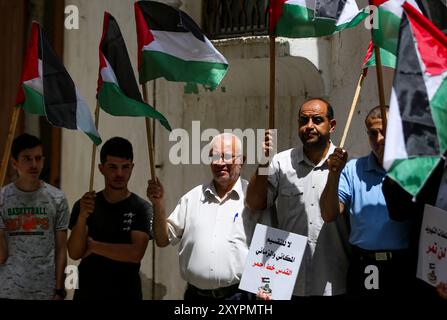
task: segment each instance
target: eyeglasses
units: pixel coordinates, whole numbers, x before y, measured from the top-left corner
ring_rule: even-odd
[[[221,153],[223,154],[218,153],[214,153],[209,155],[211,162],[212,163],[216,163],[222,160],[226,163],[234,163],[237,158],[241,156],[242,155],[234,155],[230,153]]]
[[[313,123],[317,125],[318,125],[324,122],[326,118],[327,119],[328,119],[327,116],[323,116],[317,115],[315,116],[310,117],[304,116],[299,116],[298,118],[298,122],[300,125],[304,125],[308,123],[311,118]]]

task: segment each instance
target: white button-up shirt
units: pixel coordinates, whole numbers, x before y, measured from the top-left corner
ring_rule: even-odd
[[[168,218],[169,240],[173,245],[179,242],[179,256],[180,272],[183,279],[189,283],[201,289],[214,289],[239,283],[248,251],[248,247],[257,221],[256,216],[244,206],[246,190],[248,182],[240,178],[224,199],[220,199],[212,182],[207,185],[199,185],[183,196],[175,209]]]
[[[307,245],[300,268],[293,294],[298,296],[321,295],[337,295],[346,293],[346,278],[348,263],[347,253],[349,249],[347,224],[345,218],[340,216],[336,221],[329,223],[324,223],[319,206],[319,200],[326,183],[328,173],[327,158],[333,153],[335,146],[331,144],[329,151],[319,164],[315,165],[304,155],[302,147],[291,149],[275,155],[270,165],[269,184],[267,207],[277,211],[278,228],[308,237]]]

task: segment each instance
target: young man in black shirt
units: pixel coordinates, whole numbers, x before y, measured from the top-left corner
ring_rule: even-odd
[[[99,169],[104,177],[105,189],[97,193],[93,191],[85,193],[83,197],[75,203],[72,213],[69,227],[72,231],[68,241],[68,251],[71,258],[76,260],[82,258],[79,268],[79,288],[75,292],[74,299],[109,299],[142,300],[141,281],[139,275],[140,263],[144,255],[149,240],[153,210],[150,204],[135,194],[129,191],[127,186],[134,166],[132,145],[126,139],[115,137],[107,141],[101,148]]]

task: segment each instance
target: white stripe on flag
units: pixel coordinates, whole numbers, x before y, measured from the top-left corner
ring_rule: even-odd
[[[399,17],[401,17],[403,11],[402,4],[407,0],[389,0],[380,5],[379,7],[385,10],[390,12]]]
[[[43,90],[42,71],[42,62],[39,58],[38,63],[38,67],[39,77],[29,80],[25,81],[24,84],[26,84],[26,85],[40,93],[43,97]]]
[[[390,0],[386,2],[385,2],[379,6],[381,8],[392,13],[401,19],[403,11],[402,5],[406,2],[407,2],[414,7],[419,11],[421,10],[415,0]]]
[[[102,68],[101,71],[101,76],[104,82],[114,83],[114,84],[118,85],[118,82],[115,74],[107,59],[104,57],[107,67]]]
[[[399,106],[395,90],[393,87],[390,102],[390,106],[389,117],[387,126],[385,147],[383,163],[384,168],[388,171],[393,163],[395,159],[404,159],[408,158],[408,154],[406,148],[403,132],[402,120],[400,114]]]
[[[76,114],[76,120],[77,128],[82,131],[86,133],[89,133],[98,137],[99,137],[99,134],[97,130],[93,121],[90,109],[76,88],[77,103]]]
[[[181,32],[151,31],[156,39],[148,45],[143,47],[143,50],[156,51],[174,56],[185,61],[200,61],[207,62],[228,64],[227,60],[216,50],[207,38],[205,43],[195,37],[192,33]]]
[[[429,101],[431,101],[443,82],[447,77],[447,71],[442,74],[437,76],[432,76],[424,72],[423,75]]]
[[[339,18],[336,24],[338,26],[349,22],[354,19],[354,18],[359,12],[359,10],[355,0],[347,0],[347,1]]]

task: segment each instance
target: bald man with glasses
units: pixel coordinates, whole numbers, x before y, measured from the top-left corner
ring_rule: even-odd
[[[157,245],[163,247],[179,243],[179,260],[181,276],[188,283],[184,298],[191,301],[198,300],[243,300],[250,299],[254,296],[238,289],[250,242],[256,222],[256,215],[251,214],[244,205],[247,186],[248,182],[239,177],[245,160],[242,154],[242,143],[234,134],[225,133],[215,136],[210,144],[210,165],[213,178],[211,182],[196,187],[182,196],[173,212],[166,218],[165,211],[164,188],[158,179],[149,181],[147,195],[154,206],[154,234]]]

